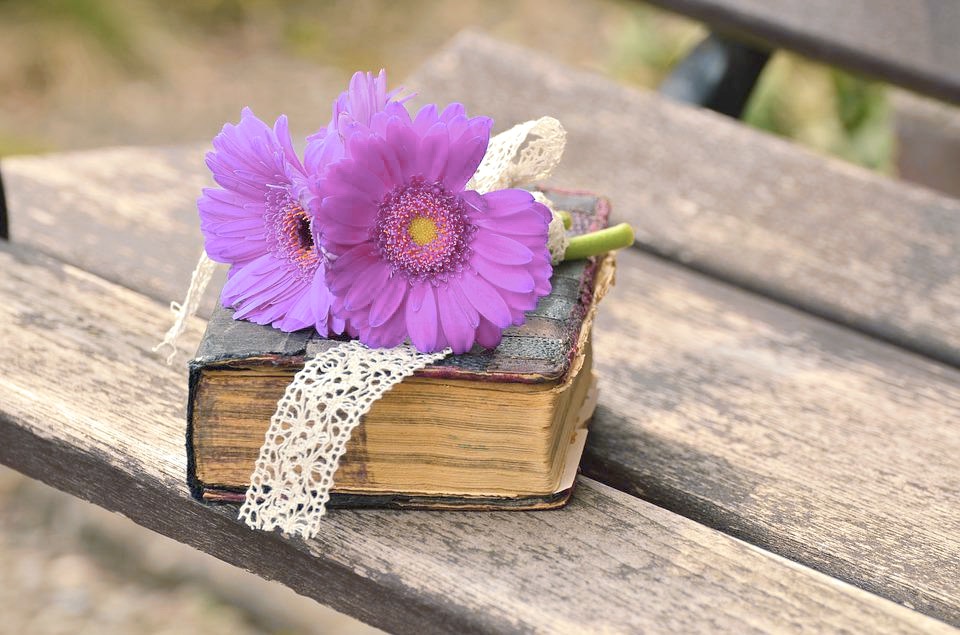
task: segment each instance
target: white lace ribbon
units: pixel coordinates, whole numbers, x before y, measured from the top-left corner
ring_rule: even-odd
[[[467,189],[474,189],[482,194],[496,190],[534,183],[548,178],[561,160],[566,141],[566,133],[560,122],[552,117],[541,117],[540,119],[524,122],[492,138],[487,151],[476,173],[467,185]],[[562,261],[569,241],[562,221],[552,203],[541,192],[533,192],[537,201],[546,205],[553,215],[548,238],[548,246],[554,266]]]
[[[209,258],[203,250],[192,274],[190,285],[182,303],[171,302],[170,307],[174,314],[174,322],[165,335],[163,340],[152,349],[155,353],[168,346],[170,351],[166,359],[167,364],[171,364],[178,351],[176,344],[179,338],[185,330],[189,318],[195,315],[199,307],[200,302],[216,268],[217,263]]]
[[[355,341],[337,345],[309,360],[289,384],[272,417],[239,516],[251,528],[266,530],[279,529],[285,534],[313,538],[319,531],[339,463],[352,432],[373,404],[394,385],[429,364],[448,356],[450,350],[423,355],[407,344],[389,349],[371,349]],[[487,153],[467,187],[482,193],[531,183],[547,178],[561,159],[567,135],[559,121],[549,116],[517,125],[491,139]],[[202,253],[183,304],[172,303],[177,319],[156,350],[166,345],[172,348],[168,363],[177,352],[176,342],[188,318],[194,314],[216,264]],[[567,240],[562,221],[544,195],[535,193],[537,200],[548,205],[554,214],[548,245],[556,265],[562,259]]]
[[[552,117],[542,117],[515,126],[491,139],[486,153],[476,173],[467,185],[467,189],[472,189],[481,193],[533,183],[548,178],[561,160],[566,141],[566,132],[558,120]]]
[[[339,463],[354,429],[376,401],[393,386],[423,367],[448,355],[450,349],[430,354],[419,353],[409,344],[387,349],[371,349],[355,340],[336,346],[308,361],[287,388],[271,420],[239,517],[251,528],[266,530],[278,528],[285,534],[310,538],[318,534]]]

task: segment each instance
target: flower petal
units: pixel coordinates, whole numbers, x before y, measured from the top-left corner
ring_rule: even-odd
[[[365,344],[372,347],[383,347],[387,348],[396,346],[402,344],[407,338],[406,316],[404,310],[398,310],[382,325],[378,327],[366,327],[360,330],[360,340]]]
[[[398,117],[391,117],[386,126],[386,142],[397,158],[401,171],[405,180],[409,179],[415,175],[417,168],[417,153],[419,149],[419,139],[412,128],[404,124],[403,120]]]
[[[313,328],[316,323],[315,317],[312,305],[311,293],[303,293],[292,301],[292,305],[279,320],[275,321],[273,325],[277,328],[285,332],[291,332],[307,328]]]
[[[347,311],[355,311],[370,306],[380,291],[382,286],[390,276],[390,267],[385,263],[378,261],[357,275],[344,298],[344,306]]]
[[[375,219],[377,208],[369,199],[351,194],[326,196],[321,203],[321,214],[326,218],[354,227],[368,227]]]
[[[476,329],[480,321],[480,317],[477,311],[469,301],[461,287],[461,281],[458,277],[449,281],[447,289],[449,299],[456,302],[472,328]]]
[[[369,229],[361,227],[355,227],[341,223],[325,223],[323,227],[323,236],[325,240],[336,244],[338,252],[344,250],[350,246],[357,245],[363,243],[369,239],[370,233]]]
[[[542,236],[545,245],[548,232],[548,225],[536,214],[520,212],[509,216],[501,216],[474,214],[469,214],[471,222],[482,228],[513,236]]]
[[[330,168],[331,180],[338,184],[350,186],[360,195],[371,200],[379,200],[386,193],[387,189],[383,181],[370,165],[363,165],[361,169],[351,169],[349,162],[339,162]],[[372,144],[379,143],[376,138],[361,134],[355,134],[348,140],[348,148],[351,157],[363,157],[362,161],[366,162],[369,155],[367,148]],[[342,190],[337,193],[348,193]]]
[[[413,126],[418,135],[424,136],[433,125],[440,121],[436,104],[427,104],[420,109],[414,119]]]
[[[475,252],[470,261],[471,266],[489,282],[503,289],[523,293],[534,291],[535,285],[533,277],[525,268],[497,263],[487,258],[480,252]]]
[[[360,267],[366,268],[376,257],[376,247],[369,243],[364,243],[346,251],[328,265],[328,270],[331,268],[343,273],[350,274]]]
[[[407,329],[412,344],[421,352],[436,352],[437,348],[437,339],[438,319],[435,294],[433,286],[429,283],[420,283],[411,289],[406,307],[406,319]]]
[[[523,265],[531,262],[534,257],[533,252],[528,248],[515,240],[491,231],[478,231],[471,246],[474,250],[480,253],[486,258],[495,262],[507,265]]]
[[[246,319],[261,324],[266,324],[281,320],[295,303],[306,284],[290,274],[288,263],[276,259],[270,254],[265,254],[234,272],[223,287],[222,300],[225,305],[235,308],[234,319]]]
[[[396,313],[407,293],[409,286],[405,279],[398,276],[388,280],[384,285],[382,289],[377,295],[371,307],[369,315],[369,324],[373,327],[381,326]]]
[[[514,189],[506,189],[490,192],[482,195],[487,206],[485,211],[490,215],[496,217],[507,216],[518,213],[528,213],[531,207],[535,202],[531,193],[524,190]]]
[[[443,180],[449,168],[450,156],[450,146],[448,133],[445,124],[437,123],[428,130],[421,140],[417,168],[418,173],[430,182]]]
[[[500,328],[505,328],[511,324],[512,320],[508,306],[496,289],[479,275],[467,270],[460,279],[460,287],[467,299],[477,312],[492,322]]]
[[[451,145],[449,161],[443,178],[443,182],[447,189],[454,192],[459,192],[474,175],[485,154],[489,140],[489,136],[484,137],[473,137],[458,141],[455,145]]]
[[[290,136],[287,117],[286,115],[282,115],[276,120],[273,131],[275,136],[283,152],[285,160],[292,166],[301,173],[305,172],[303,166],[293,147],[292,141]]]
[[[460,307],[459,303],[452,295],[451,286],[437,288],[437,296],[442,335],[455,354],[461,354],[470,350],[475,340],[475,328],[470,319]]]
[[[339,262],[335,263],[331,263],[326,276],[331,294],[338,296],[342,299],[349,290],[360,273],[368,270],[372,267],[382,263],[377,259],[370,256],[365,258],[356,260],[350,268],[339,266]]]
[[[440,115],[440,121],[448,122],[457,117],[466,117],[466,111],[465,107],[462,103],[452,102],[446,106]]]
[[[496,348],[502,340],[502,329],[486,319],[482,319],[480,324],[476,332],[476,339],[477,343],[486,348],[491,349]]]

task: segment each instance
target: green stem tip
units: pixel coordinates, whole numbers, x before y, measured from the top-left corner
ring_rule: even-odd
[[[589,233],[572,237],[564,255],[564,260],[573,260],[582,259],[630,246],[634,241],[634,233],[632,227],[626,223],[621,223],[615,226]]]
[[[572,215],[567,211],[558,211],[557,213],[560,217],[563,223],[565,229],[568,230],[572,227]]]

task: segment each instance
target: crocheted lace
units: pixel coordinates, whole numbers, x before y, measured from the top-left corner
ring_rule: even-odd
[[[173,360],[178,352],[176,344],[179,338],[186,329],[186,325],[190,317],[195,315],[199,307],[200,302],[216,268],[217,263],[209,258],[203,250],[192,274],[190,284],[183,303],[171,302],[169,307],[174,314],[174,322],[165,335],[162,341],[153,348],[153,352],[158,352],[165,347],[169,347],[170,351],[166,359],[167,364],[172,364]]]
[[[477,171],[466,187],[483,193],[535,182],[547,179],[560,161],[566,144],[566,132],[558,120],[552,117],[543,117],[539,119],[519,124],[491,139],[486,153]]]
[[[287,388],[274,413],[238,517],[252,528],[267,530],[278,528],[285,534],[310,538],[318,534],[339,463],[352,432],[375,401],[393,386],[423,367],[448,355],[450,350],[429,354],[419,353],[409,344],[387,349],[371,349],[355,340],[341,344],[308,361]]]

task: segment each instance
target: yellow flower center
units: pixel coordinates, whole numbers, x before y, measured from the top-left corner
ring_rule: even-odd
[[[411,238],[417,245],[422,246],[426,245],[432,242],[438,235],[436,223],[431,219],[424,216],[417,216],[410,221],[407,230]]]

